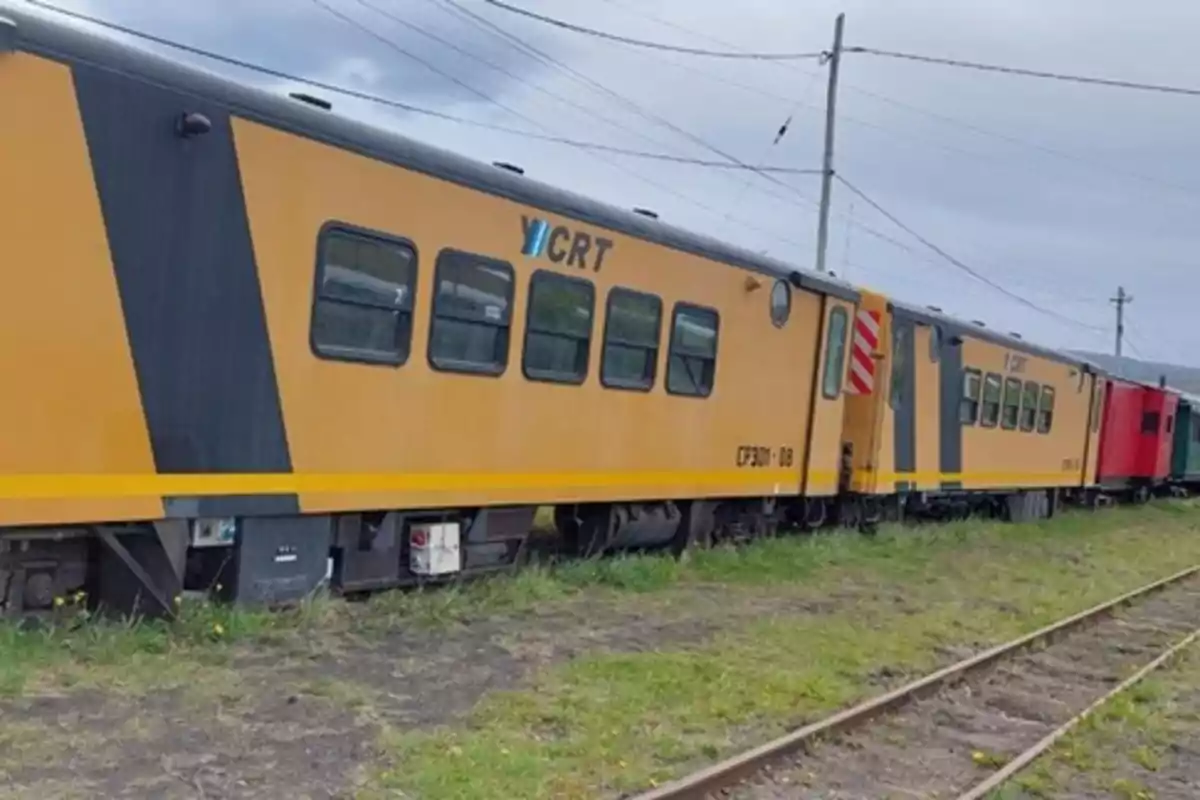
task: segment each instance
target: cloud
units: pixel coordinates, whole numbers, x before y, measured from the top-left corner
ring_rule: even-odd
[[[1200,249],[1200,159],[1194,158],[1200,99],[968,71],[847,53],[840,87],[836,164],[838,172],[920,232],[996,281],[1081,324],[1069,324],[1008,299],[945,263],[837,184],[828,264],[858,281],[1054,345],[1109,348],[1112,313],[1108,298],[1121,283],[1138,298],[1129,310],[1131,344],[1144,356],[1199,364],[1200,335],[1181,325],[1200,286],[1193,254]],[[490,123],[621,146],[714,158],[715,154],[679,128],[742,160],[815,168],[821,153],[825,77],[819,65],[739,62],[657,53],[583,37],[507,15],[475,0],[457,0],[474,18],[435,0],[370,0],[385,16],[353,0],[322,0],[363,26],[348,25],[309,0],[191,3],[62,1],[116,21],[286,70]],[[738,4],[705,0],[600,0],[586,5],[522,0],[528,8],[635,37],[700,47],[729,42],[760,50],[810,50],[828,46],[836,12],[847,12],[847,44],[1155,83],[1186,82],[1200,25],[1200,5],[1190,0],[1090,0],[1087,6],[1038,0],[845,0],[747,0]],[[751,175],[610,156],[398,112],[347,98],[332,98],[336,110],[484,160],[519,162],[531,176],[623,206],[652,207],[663,219],[809,266],[813,263],[818,180],[805,177],[779,178],[785,186]],[[789,113],[795,116],[787,138],[772,146],[774,133]],[[864,230],[864,226],[907,244],[904,250]]]

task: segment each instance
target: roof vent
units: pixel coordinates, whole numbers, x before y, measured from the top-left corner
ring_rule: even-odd
[[[634,208],[633,212],[652,219],[658,219],[659,215],[655,212],[651,210],[643,208]]]
[[[12,52],[16,49],[17,35],[17,25],[14,21],[4,17],[0,17],[0,53]]]
[[[299,101],[327,111],[332,110],[332,104],[328,101],[306,93],[293,92],[288,95],[294,99]]]
[[[505,170],[512,172],[519,175],[524,175],[525,173],[524,169],[516,165],[506,162],[493,162],[493,166]]]
[[[1011,331],[1010,330],[1009,335],[1016,339],[1020,340],[1023,338],[1021,334],[1017,332],[1013,332]]]
[[[979,320],[972,320],[973,324],[974,324],[979,327],[986,327],[985,323],[983,321]]]
[[[931,305],[928,305],[927,308],[933,311],[938,313],[942,313],[943,309],[939,307]]]

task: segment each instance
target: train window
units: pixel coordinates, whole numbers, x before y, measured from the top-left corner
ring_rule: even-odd
[[[835,307],[830,313],[825,365],[823,377],[822,394],[829,399],[836,399],[841,389],[845,360],[846,339],[848,318],[845,309],[841,307]]]
[[[1020,429],[1027,432],[1035,430],[1038,413],[1040,390],[1039,385],[1033,382],[1025,382],[1023,389],[1023,393],[1021,402]]]
[[[311,319],[310,340],[313,351],[320,357],[398,366],[406,362],[410,352],[417,255],[412,243],[340,226],[330,226],[323,230],[318,241],[317,283]]]
[[[507,365],[514,277],[513,269],[507,262],[454,250],[443,250],[438,256],[435,272],[435,288],[428,354],[430,364],[437,370],[496,375],[503,373]]]
[[[662,314],[662,301],[656,296],[616,287],[608,295],[601,367],[601,381],[604,386],[612,388],[650,390],[655,382]]]
[[[937,325],[933,325],[930,330],[930,340],[929,357],[932,362],[936,363],[939,361],[943,339],[943,332],[941,326]]]
[[[993,373],[988,373],[984,379],[983,396],[980,419],[981,426],[990,428],[994,428],[998,423],[1000,417],[1001,403],[1001,393],[1002,379],[1000,375]]]
[[[1149,411],[1143,413],[1141,425],[1141,432],[1144,434],[1157,434],[1160,424],[1160,416],[1158,411]]]
[[[666,387],[669,393],[678,395],[706,397],[711,394],[714,385],[719,327],[719,316],[715,310],[677,302],[673,313],[672,330],[668,359]]]
[[[1001,427],[1006,430],[1017,429],[1019,418],[1022,384],[1020,380],[1009,378],[1004,383],[1003,405],[1001,423]]]
[[[960,403],[960,422],[966,425],[974,425],[977,421],[980,409],[980,402],[982,377],[980,371],[975,369],[966,369],[963,375],[962,397]]]
[[[1098,433],[1101,425],[1101,419],[1103,408],[1103,384],[1097,378],[1092,399],[1092,408],[1091,412],[1092,418],[1092,424],[1091,429],[1093,433]]]
[[[586,380],[593,323],[595,290],[591,283],[583,279],[540,270],[534,273],[530,281],[523,361],[523,373],[532,380],[579,384]]]
[[[1052,427],[1055,397],[1055,391],[1053,387],[1043,386],[1041,392],[1041,398],[1038,410],[1038,417],[1037,432],[1044,434],[1049,433]]]
[[[790,285],[784,279],[779,279],[774,282],[770,296],[770,315],[773,325],[782,328],[786,323],[790,316],[792,298]]]
[[[1166,427],[1165,429],[1168,434],[1173,432],[1173,421],[1174,417],[1172,415],[1168,415],[1166,421]]]

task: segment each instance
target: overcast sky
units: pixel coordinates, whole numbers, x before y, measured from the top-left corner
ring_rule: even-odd
[[[1027,307],[963,274],[836,183],[828,264],[850,280],[1053,345],[1112,352],[1114,317],[1109,299],[1120,283],[1137,298],[1128,309],[1127,354],[1200,366],[1200,327],[1191,327],[1200,290],[1200,98],[1060,83],[849,54],[843,59],[835,165],[840,174],[925,237],[1010,290],[1072,322]],[[479,0],[61,0],[59,5],[278,69],[491,124],[619,146],[708,159],[720,158],[697,139],[747,162],[816,169],[821,157],[825,72],[816,62],[746,62],[655,52],[575,34],[498,10]],[[846,44],[1154,83],[1200,86],[1200,3],[1193,0],[767,0],[511,0],[530,9],[622,35],[685,46],[792,52],[829,48],[836,12],[846,11]],[[749,174],[596,153],[332,96],[335,110],[477,158],[519,163],[530,176],[624,206],[653,208],[663,218],[811,268],[815,259],[817,176],[780,176],[777,183]],[[785,139],[772,146],[775,131],[790,113],[795,118]],[[261,77],[199,62],[244,81],[264,82]]]

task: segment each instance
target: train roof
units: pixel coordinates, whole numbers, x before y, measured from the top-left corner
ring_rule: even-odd
[[[138,48],[15,8],[0,0],[0,52],[17,49],[46,56],[81,61],[133,76],[227,105],[237,115],[523,204],[652,242],[663,246],[790,281],[798,287],[858,302],[859,290],[844,281],[755,253],[749,250],[658,221],[643,214],[615,207],[401,135],[336,115],[303,101],[239,83],[195,67],[183,65]]]
[[[896,300],[889,299],[889,308],[901,310],[904,315],[930,325],[937,325],[947,334],[976,338],[1005,346],[1022,352],[1079,367],[1085,371],[1104,375],[1105,370],[1093,362],[1065,351],[1037,344],[1018,336],[990,329],[979,323],[968,322],[949,316],[939,309],[911,304]]]

